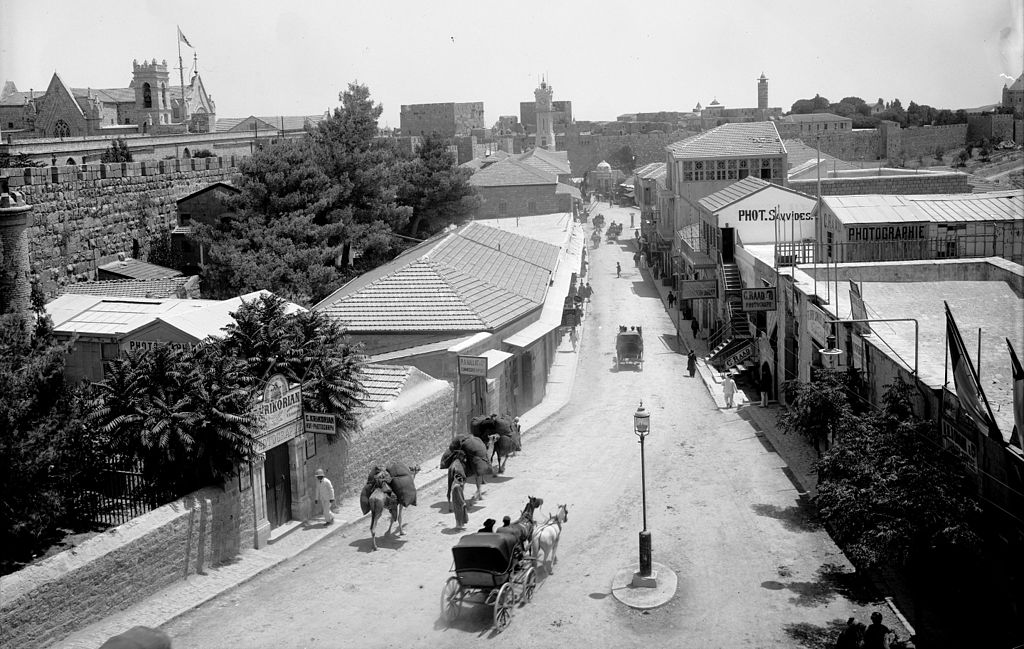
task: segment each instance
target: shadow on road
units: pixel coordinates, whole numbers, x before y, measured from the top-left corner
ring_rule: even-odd
[[[815,514],[809,505],[804,505],[802,501],[797,500],[798,504],[790,507],[782,507],[772,504],[755,504],[750,507],[757,515],[778,519],[787,530],[798,532],[811,532],[820,530],[821,526]]]
[[[880,599],[868,582],[855,572],[849,571],[843,566],[831,563],[825,563],[817,571],[815,580],[802,582],[794,581],[786,582],[774,580],[762,582],[761,587],[770,590],[788,590],[796,595],[788,600],[793,606],[812,607],[824,606],[841,596],[861,606],[877,603]],[[788,577],[792,574],[787,566],[779,566],[778,570],[780,577]]]
[[[801,647],[809,649],[832,649],[839,634],[846,626],[846,621],[841,619],[835,619],[824,625],[816,625],[804,622],[789,624],[784,627],[785,634]]]
[[[396,536],[393,532],[392,534],[377,535],[377,545],[379,549],[384,550],[384,549],[395,550],[401,549],[407,542],[405,538]],[[367,529],[367,537],[362,539],[358,539],[349,544],[349,546],[355,548],[362,553],[369,553],[374,551],[373,546],[373,539],[369,536],[369,532]]]
[[[644,298],[656,298],[660,300],[660,295],[656,287],[655,287],[644,280],[632,282],[632,291],[637,297]]]

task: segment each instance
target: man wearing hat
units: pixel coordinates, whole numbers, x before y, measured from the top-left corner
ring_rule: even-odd
[[[318,484],[318,496],[316,502],[321,505],[326,525],[332,525],[334,518],[331,508],[334,504],[335,496],[333,486],[330,480],[326,478],[323,469],[317,469],[315,474]]]

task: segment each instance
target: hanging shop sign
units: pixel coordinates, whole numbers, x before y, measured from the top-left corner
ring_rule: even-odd
[[[753,340],[750,341],[725,359],[724,366],[728,368],[737,366],[746,360],[752,357],[755,349],[755,345]]]
[[[312,433],[319,434],[332,435],[337,434],[336,419],[333,414],[306,412],[303,416],[303,427],[305,433]]]
[[[270,433],[281,427],[294,425],[301,420],[301,388],[297,386],[293,388],[289,386],[288,380],[281,374],[270,377],[264,390],[263,401],[257,405],[257,412],[262,416],[264,424],[264,431]]]
[[[716,299],[718,296],[718,283],[717,279],[702,279],[698,280],[685,280],[680,282],[680,299]]]
[[[765,311],[775,311],[777,308],[777,291],[776,287],[764,287],[762,288],[743,288],[741,293],[742,297],[742,308],[744,312]]]
[[[826,323],[827,319],[825,313],[816,306],[808,302],[806,306],[807,316],[807,328],[808,334],[820,344],[824,344],[827,334]]]

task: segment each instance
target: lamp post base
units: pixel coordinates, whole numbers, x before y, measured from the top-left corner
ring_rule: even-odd
[[[658,584],[657,577],[658,576],[657,571],[652,569],[648,571],[648,575],[644,575],[642,571],[638,571],[633,574],[630,586],[632,588],[656,588]]]
[[[619,570],[612,579],[611,590],[612,595],[621,603],[634,609],[652,609],[667,603],[675,596],[678,584],[678,578],[674,571],[662,564],[654,563],[650,576],[640,576],[637,563],[628,566]]]

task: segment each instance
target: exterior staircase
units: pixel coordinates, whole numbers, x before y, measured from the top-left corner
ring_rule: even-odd
[[[747,346],[753,344],[749,323],[742,308],[742,283],[737,264],[722,264],[722,269],[729,315],[729,334],[708,354],[708,362],[721,371],[741,372],[754,366],[754,362],[749,357]]]

